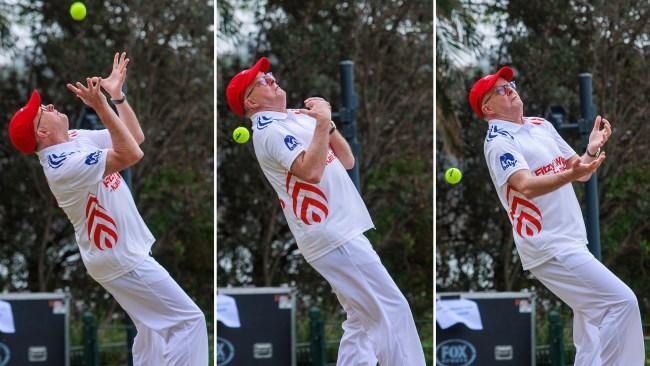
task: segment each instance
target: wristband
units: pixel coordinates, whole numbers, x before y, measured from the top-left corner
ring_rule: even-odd
[[[593,158],[597,158],[600,155],[601,151],[600,146],[597,150],[595,154],[591,154],[588,149],[588,146],[586,149],[586,154],[591,157]]]
[[[122,98],[117,100],[111,99],[111,101],[114,105],[118,105],[124,103],[126,100],[126,96],[123,92],[122,94]]]
[[[337,128],[334,122],[330,120],[330,123],[331,127],[329,132],[330,136]]]

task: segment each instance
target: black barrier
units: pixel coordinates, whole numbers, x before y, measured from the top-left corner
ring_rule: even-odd
[[[260,366],[295,365],[295,302],[293,290],[288,288],[219,288],[217,294],[231,296],[235,300],[240,319],[241,327],[237,328],[228,327],[219,321],[219,312],[217,312],[217,346],[216,353],[218,366]]]
[[[46,293],[29,293],[25,294],[0,294],[0,300],[7,302],[11,305],[16,333],[0,333],[0,365],[23,366],[41,365],[56,366],[68,366],[68,299],[64,294]]]
[[[455,366],[459,365],[470,366],[510,366],[535,365],[534,340],[534,303],[532,294],[526,293],[473,293],[451,294],[438,293],[438,299],[448,299],[461,298],[473,301],[477,303],[483,327],[482,331],[469,329],[465,324],[458,323],[444,330],[436,322],[436,366]]]

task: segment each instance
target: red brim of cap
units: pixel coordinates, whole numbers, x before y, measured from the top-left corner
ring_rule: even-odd
[[[232,112],[240,116],[245,116],[244,99],[246,90],[249,86],[256,78],[259,72],[267,72],[270,67],[270,61],[265,57],[261,57],[253,67],[240,72],[231,79],[226,90],[228,104]]]
[[[513,77],[513,69],[507,66],[501,68],[494,74],[487,75],[476,81],[471,90],[469,96],[469,101],[474,113],[480,118],[484,118],[481,109],[483,98],[488,91],[493,87],[497,80],[501,77],[508,81],[511,81]]]
[[[37,115],[40,108],[41,100],[40,96],[37,90],[34,90],[27,104],[15,113],[12,117],[8,127],[10,139],[16,149],[25,154],[30,154],[34,152],[36,148],[36,140],[34,128],[34,120]]]

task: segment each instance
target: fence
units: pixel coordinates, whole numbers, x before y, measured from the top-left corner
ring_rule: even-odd
[[[82,345],[75,345],[70,347],[71,366],[122,366],[127,365],[132,366],[132,362],[130,357],[132,340],[135,335],[135,328],[132,324],[97,326],[97,321],[91,312],[85,312],[82,318],[83,324]],[[337,334],[336,328],[340,331],[341,319],[327,321],[323,319],[320,309],[315,307],[310,310],[310,322],[309,341],[296,344],[296,357],[298,366],[326,366],[335,365],[339,342],[339,338],[333,339],[326,339],[325,334]],[[432,330],[433,324],[433,319],[415,321],[421,330],[428,325]],[[432,340],[422,345],[425,355],[431,355],[433,348]],[[109,342],[101,341],[106,339],[114,340]]]
[[[339,344],[341,324],[343,320],[324,320],[319,308],[315,307],[310,310],[309,316],[310,320],[309,340],[305,342],[298,342],[296,346],[296,352],[297,366],[331,366],[336,365],[336,360]],[[416,320],[416,325],[425,325],[424,327],[418,326],[419,329],[424,329],[428,325],[429,329],[433,329],[433,319]],[[433,354],[433,344],[432,339],[422,345],[426,356],[429,357]],[[326,339],[325,334],[333,334],[337,336],[335,339]],[[433,360],[428,360],[426,364],[430,364]]]
[[[70,347],[70,366],[123,366],[125,365],[132,366],[131,349],[132,343],[136,333],[135,327],[129,320],[126,324],[118,325],[109,325],[98,327],[94,315],[89,312],[85,312],[82,317],[83,329],[83,339],[81,345],[75,345]],[[109,339],[109,342],[101,342],[102,339]]]
[[[571,324],[565,324],[561,319],[558,311],[551,311],[549,314],[549,323],[550,345],[541,345],[536,347],[536,366],[567,366],[572,365],[575,358],[575,346],[562,338],[565,333],[569,334],[569,328],[571,328]],[[650,334],[650,324],[643,324],[645,348],[646,350],[650,349],[650,337],[644,335]],[[646,359],[645,365],[650,366],[650,359]]]

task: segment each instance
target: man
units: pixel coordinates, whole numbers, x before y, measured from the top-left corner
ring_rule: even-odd
[[[86,85],[78,83],[66,86],[88,106],[93,108],[107,129],[99,131],[68,130],[68,117],[58,111],[52,105],[40,106],[40,94],[35,90],[26,105],[13,115],[9,127],[10,138],[16,149],[25,154],[37,153],[52,192],[74,227],[82,259],[90,275],[107,290],[130,316],[138,330],[133,347],[134,365],[151,365],[204,366],[208,364],[208,348],[207,331],[203,313],[158,263],[148,254],[155,240],[139,214],[130,191],[118,172],[135,164],[144,156],[139,146],[145,138],[136,116],[121,90],[126,77],[128,60],[124,52],[114,56],[113,69],[108,78],[88,77]],[[102,88],[110,95],[118,114],[111,109]]]
[[[570,306],[574,313],[573,336],[576,349],[575,366],[641,366],[645,363],[644,345],[639,307],[634,293],[588,251],[586,231],[579,203],[570,183],[574,181],[586,182],[606,158],[601,149],[611,134],[610,122],[597,115],[585,154],[580,156],[563,140],[549,122],[541,118],[523,117],[523,103],[516,91],[511,67],[503,67],[494,74],[484,76],[475,83],[469,94],[470,105],[477,116],[488,121],[488,130],[484,145],[484,152],[491,178],[501,202],[512,222],[514,239],[524,270],[528,270],[552,292]]]
[[[329,282],[348,316],[343,325],[344,332],[339,348],[337,365],[376,365],[377,361],[383,366],[419,366],[425,364],[423,352],[408,303],[382,264],[378,256],[363,233],[374,227],[366,207],[346,171],[354,166],[354,158],[350,148],[331,120],[330,104],[323,99],[313,97],[305,100],[306,109],[286,110],[286,92],[281,89],[269,70],[271,64],[264,56],[251,68],[240,72],[231,80],[227,88],[227,98],[230,109],[237,115],[249,117],[252,121],[254,151],[262,170],[279,197],[282,209],[300,250],[307,262]]]

